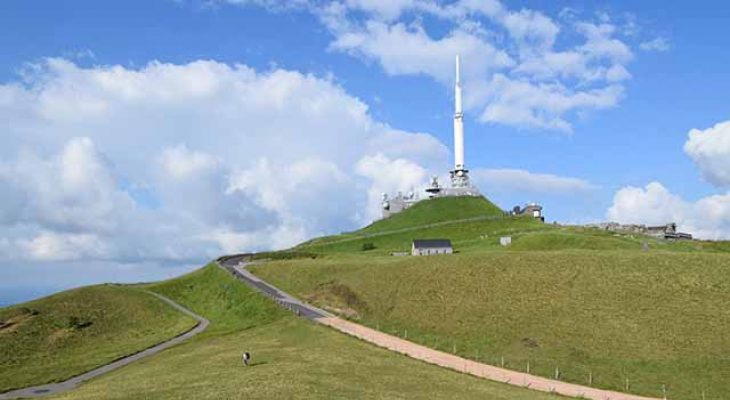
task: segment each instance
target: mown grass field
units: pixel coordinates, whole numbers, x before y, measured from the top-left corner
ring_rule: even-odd
[[[209,331],[194,338],[190,341],[94,380],[72,391],[52,398],[61,399],[309,399],[315,398],[362,399],[554,399],[558,397],[475,378],[419,362],[387,351],[292,315],[276,307],[274,303],[235,280],[220,268],[210,265],[203,269],[177,279],[150,286],[151,290],[162,293],[212,321]],[[241,365],[240,355],[243,350],[251,351],[253,364],[250,368]]]
[[[503,356],[507,368],[525,371],[529,361],[532,373],[553,378],[557,366],[562,380],[587,384],[590,376],[597,387],[625,391],[627,378],[630,392],[659,398],[666,384],[672,399],[697,399],[704,390],[707,398],[730,398],[730,292],[730,254],[708,253],[692,248],[661,243],[641,252],[641,241],[601,234],[590,235],[560,230],[519,238],[511,249],[481,250],[477,248],[452,256],[420,257],[395,257],[329,253],[323,259],[279,261],[251,268],[258,276],[289,292],[318,305],[357,312],[360,323],[402,336],[406,333],[410,340],[443,350],[455,351],[462,356],[501,366]],[[596,250],[541,250],[564,246]],[[603,250],[612,246],[621,250]]]
[[[193,327],[197,322],[153,296],[136,289],[122,286],[102,285],[72,290],[0,310],[0,392],[39,384],[64,380],[113,361],[125,355],[132,354],[175,336]]]

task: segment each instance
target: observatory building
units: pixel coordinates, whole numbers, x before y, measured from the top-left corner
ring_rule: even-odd
[[[450,186],[442,187],[438,181],[438,177],[433,177],[429,186],[426,190],[429,194],[429,198],[449,196],[481,196],[480,192],[470,181],[469,172],[466,168],[464,157],[464,131],[460,73],[460,59],[457,54],[456,62],[455,101],[454,126],[454,169],[449,172],[451,182]],[[390,199],[387,194],[383,194],[382,204],[383,210],[383,218],[387,218],[391,215],[408,208],[420,200],[412,196],[406,197],[400,195]]]

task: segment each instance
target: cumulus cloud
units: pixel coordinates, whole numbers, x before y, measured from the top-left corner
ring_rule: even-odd
[[[703,178],[715,185],[722,187],[730,187],[730,121],[725,121],[705,130],[693,129],[689,132],[687,141],[684,146],[685,153],[689,155],[700,169]]]
[[[640,48],[645,51],[649,51],[664,52],[669,51],[671,47],[668,40],[662,37],[658,37],[652,40],[643,42],[640,44]]]
[[[565,177],[549,174],[534,173],[529,171],[517,169],[477,169],[471,172],[473,179],[478,182],[479,186],[490,192],[508,192],[544,195],[565,195],[586,194],[598,189],[598,187],[585,180],[576,178]]]
[[[671,222],[676,222],[680,230],[691,233],[698,238],[715,240],[730,238],[730,193],[710,196],[693,202],[685,200],[670,191],[658,182],[652,182],[644,188],[630,187],[623,188],[615,194],[612,205],[608,211],[607,215],[609,219],[622,223],[628,223],[654,225],[661,225]]]
[[[329,49],[377,61],[389,75],[420,74],[429,76],[446,86],[453,83],[453,59],[458,54],[464,59],[465,105],[480,116],[479,121],[504,124],[517,127],[572,132],[571,113],[599,110],[616,106],[625,92],[621,82],[633,77],[627,68],[634,55],[628,45],[618,38],[618,28],[606,20],[598,23],[574,20],[565,25],[538,11],[529,9],[511,10],[498,1],[475,2],[463,0],[447,5],[432,1],[407,0],[392,2],[365,0],[353,0],[343,3],[333,3],[314,9],[334,37]],[[436,36],[419,16],[428,15],[451,24],[451,30]],[[556,47],[557,39],[563,31],[579,35],[583,40],[569,46]]]
[[[412,133],[392,128],[371,118],[366,104],[353,97],[329,79],[278,69],[260,72],[245,66],[206,61],[177,64],[154,62],[139,68],[100,66],[84,68],[66,59],[49,59],[26,69],[18,81],[0,84],[0,115],[4,128],[0,159],[0,247],[14,259],[51,261],[92,260],[107,263],[131,263],[150,262],[194,264],[226,252],[288,247],[311,236],[353,228],[371,216],[374,191],[400,189],[406,183],[416,185],[428,168],[442,169],[448,156],[448,149],[427,133]],[[394,166],[385,181],[371,173],[378,164],[373,160]],[[421,167],[416,160],[430,160]]]
[[[373,182],[369,190],[369,205],[363,217],[364,220],[372,220],[378,218],[381,213],[380,205],[381,196],[384,192],[390,194],[400,192],[405,194],[411,191],[419,191],[425,183],[427,176],[427,171],[419,165],[413,162],[403,158],[391,159],[380,153],[373,156],[366,156],[359,160],[356,166],[356,170],[359,175],[369,178]]]

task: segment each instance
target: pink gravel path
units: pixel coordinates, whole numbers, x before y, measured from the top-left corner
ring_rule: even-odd
[[[566,396],[598,400],[661,400],[656,398],[652,398],[589,387],[549,379],[480,363],[447,353],[416,344],[412,342],[335,317],[324,317],[314,319],[322,324],[381,347],[386,348],[419,360],[455,370],[475,376],[512,385],[545,392],[552,392]]]

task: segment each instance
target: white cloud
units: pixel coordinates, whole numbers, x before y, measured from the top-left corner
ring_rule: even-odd
[[[193,264],[225,252],[286,247],[311,236],[351,229],[368,218],[373,187],[391,187],[358,170],[367,157],[390,157],[406,165],[404,181],[414,182],[412,170],[443,167],[449,151],[431,135],[397,130],[371,119],[367,106],[328,79],[279,69],[261,73],[243,65],[229,65],[208,60],[179,65],[153,62],[140,68],[105,66],[83,68],[65,59],[50,59],[24,70],[23,81],[0,84],[0,115],[4,128],[0,159],[0,246],[13,248],[19,259],[56,260],[100,260],[112,263],[160,262]],[[393,169],[388,179],[398,180],[399,169]],[[425,167],[416,166],[414,160],[429,160]]]
[[[644,188],[626,187],[618,191],[614,197],[613,203],[607,214],[609,219],[622,223],[629,223],[653,225],[661,225],[671,222],[677,222],[679,230],[693,234],[697,238],[714,240],[721,239],[730,239],[730,194],[709,196],[694,202],[689,202],[670,192],[661,184],[653,181]]]
[[[489,193],[496,192],[506,192],[523,193],[545,195],[565,195],[586,194],[598,189],[598,187],[585,180],[575,178],[558,176],[551,174],[534,173],[529,171],[516,169],[477,169],[472,172],[472,176],[482,190]]]
[[[109,250],[107,244],[97,236],[92,234],[60,234],[52,232],[42,232],[36,237],[29,239],[23,239],[19,240],[19,246],[21,250],[28,253],[29,258],[39,260],[63,261],[90,258],[101,258],[105,257]]]
[[[684,146],[685,153],[689,155],[698,166],[704,179],[720,187],[730,187],[730,121],[725,121],[705,130],[693,129],[689,132],[687,141]]]
[[[454,72],[454,58],[458,54],[469,60],[469,64],[465,64],[465,74],[474,74],[487,70],[499,69],[511,65],[513,61],[507,54],[472,34],[457,29],[447,36],[434,41],[420,25],[407,26],[401,23],[391,24],[373,20],[367,22],[362,30],[354,30],[342,33],[330,45],[331,49],[345,51],[377,60],[388,74],[394,75],[409,74],[424,74],[432,76],[442,83],[452,82]]]
[[[380,204],[382,193],[391,193],[401,192],[405,194],[411,191],[420,191],[421,187],[425,184],[428,174],[426,170],[417,164],[406,159],[391,159],[380,153],[373,156],[366,156],[359,160],[356,166],[356,171],[360,175],[368,178],[373,182],[369,189],[369,200],[367,209],[363,216],[365,220],[370,220],[378,218],[381,214]]]
[[[618,38],[618,28],[605,19],[599,23],[577,20],[575,12],[567,28],[541,12],[529,9],[511,10],[498,1],[481,1],[462,0],[446,5],[431,1],[406,0],[391,2],[368,0],[353,0],[343,3],[333,3],[313,9],[334,36],[329,49],[346,52],[362,59],[377,61],[389,75],[424,74],[447,86],[453,83],[454,55],[462,55],[465,104],[469,110],[479,112],[481,122],[491,122],[525,128],[572,132],[572,114],[612,107],[618,104],[625,90],[620,83],[633,77],[627,68],[634,56],[628,45]],[[556,48],[560,33],[576,31],[585,41]],[[440,18],[450,30],[436,36],[422,16]]]
[[[643,42],[640,44],[640,48],[645,51],[649,51],[664,52],[669,51],[671,47],[667,39],[662,37],[658,37],[652,40]]]
[[[479,120],[485,122],[501,122],[524,128],[542,128],[572,132],[572,125],[564,118],[565,114],[573,110],[599,110],[613,107],[617,104],[624,92],[623,87],[619,85],[614,85],[588,91],[573,91],[560,84],[554,83],[544,83],[536,85],[524,80],[513,80],[504,75],[496,74],[489,86],[487,94],[488,104],[483,113],[479,116]]]

